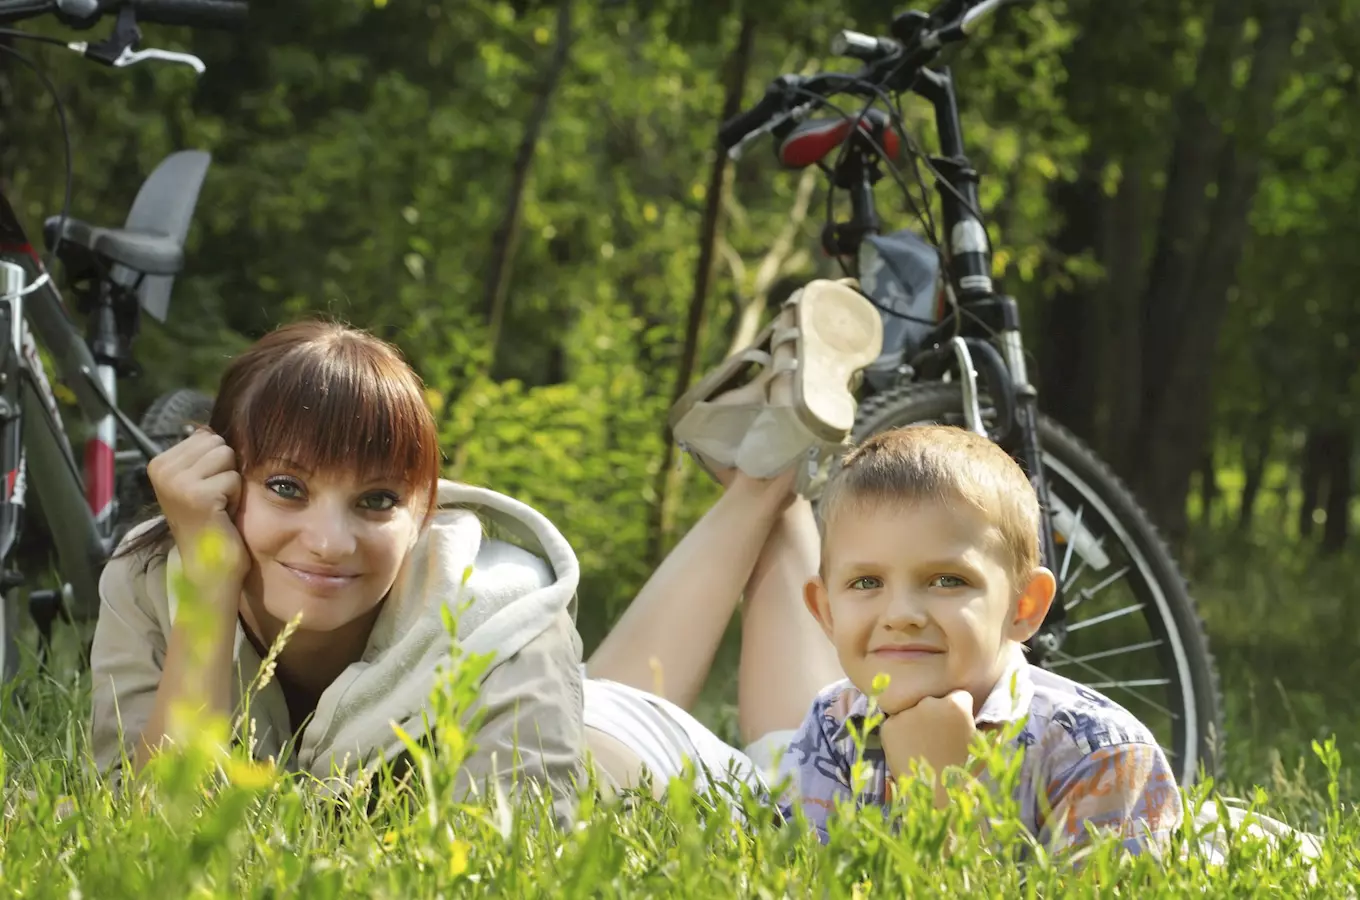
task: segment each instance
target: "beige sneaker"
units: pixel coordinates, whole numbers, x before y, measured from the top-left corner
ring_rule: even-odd
[[[799,474],[800,492],[815,479],[813,473],[825,470],[826,457],[842,445],[854,424],[856,405],[851,388],[852,379],[881,353],[882,322],[874,306],[847,284],[817,279],[795,293],[751,346],[727,359],[685,394],[668,417],[675,440],[706,469],[735,467],[753,477],[769,478],[802,461],[810,475]]]

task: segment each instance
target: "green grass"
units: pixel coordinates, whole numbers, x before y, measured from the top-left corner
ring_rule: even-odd
[[[1169,861],[1121,857],[1109,846],[1097,847],[1078,867],[1030,849],[1027,863],[1014,862],[1027,843],[1008,803],[961,789],[952,808],[937,813],[921,791],[901,797],[891,817],[846,811],[825,848],[801,827],[776,827],[771,811],[752,797],[696,797],[677,786],[664,804],[633,798],[627,808],[585,795],[575,826],[555,828],[542,802],[460,804],[449,795],[462,741],[446,740],[432,753],[416,752],[415,776],[400,786],[382,778],[361,789],[328,795],[313,783],[214,754],[208,737],[161,757],[145,776],[116,792],[83,767],[89,678],[75,673],[48,678],[29,671],[0,713],[0,771],[5,811],[0,824],[0,895],[31,897],[288,897],[615,896],[740,897],[995,896],[1345,896],[1360,878],[1360,823],[1349,762],[1360,756],[1360,728],[1349,717],[1357,667],[1351,594],[1360,566],[1343,561],[1319,562],[1303,549],[1202,538],[1195,583],[1223,674],[1228,710],[1227,794],[1256,799],[1254,787],[1265,788],[1264,811],[1323,836],[1322,854],[1310,868],[1296,853],[1233,837],[1224,863],[1211,866],[1187,824]],[[449,679],[433,699],[440,734],[452,735],[473,689],[466,677]],[[720,727],[731,715],[721,698],[711,696],[702,714]]]

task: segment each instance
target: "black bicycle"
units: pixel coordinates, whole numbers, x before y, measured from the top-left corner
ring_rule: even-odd
[[[773,136],[778,160],[787,169],[818,165],[832,180],[822,244],[883,314],[886,351],[866,370],[854,441],[894,427],[931,422],[956,424],[982,433],[1008,450],[1027,470],[1046,512],[1041,539],[1045,561],[1059,579],[1059,593],[1041,630],[1031,642],[1031,660],[1112,696],[1153,728],[1185,786],[1203,771],[1216,776],[1223,722],[1218,677],[1200,618],[1177,565],[1135,497],[1094,453],[1062,426],[1038,412],[1038,393],[1029,381],[1017,302],[994,290],[990,244],[978,203],[978,175],[966,156],[954,81],[948,66],[933,66],[944,47],[964,40],[1007,0],[947,0],[931,13],[912,11],[895,16],[889,38],[842,30],[833,41],[832,53],[862,61],[860,71],[778,77],[755,106],[721,125],[720,141],[734,158],[765,133]],[[908,231],[882,234],[873,188],[886,174],[902,192],[929,240]],[[941,153],[927,157],[906,132],[900,102],[903,94],[915,94],[933,105]],[[943,239],[928,201],[922,167],[932,175],[942,211]],[[848,192],[851,215],[839,222],[832,213],[835,190]],[[918,194],[894,161],[905,147]]]
[[[117,407],[117,379],[136,373],[132,349],[143,312],[164,322],[174,278],[183,265],[183,244],[211,158],[204,152],[186,151],[170,155],[145,181],[122,228],[96,227],[70,217],[71,151],[60,100],[56,98],[66,143],[67,187],[63,212],[45,223],[44,236],[50,255],[61,262],[87,330],[83,337],[7,199],[0,194],[0,474],[0,682],[13,676],[17,665],[16,630],[26,578],[11,565],[32,491],[41,506],[57,555],[60,588],[29,591],[28,606],[46,646],[56,617],[87,621],[98,615],[98,576],[145,492],[144,465],[165,446],[183,437],[186,424],[206,420],[211,401],[202,393],[181,389],[157,398],[137,426]],[[225,0],[0,0],[0,26],[50,13],[75,30],[89,29],[106,16],[115,17],[110,35],[104,40],[72,42],[0,28],[1,35],[58,45],[97,62],[121,68],[152,59],[204,69],[202,61],[186,53],[140,48],[139,20],[184,26],[227,27],[244,22],[247,4]],[[34,332],[76,400],[89,429],[81,465],[77,463]],[[8,46],[0,46],[7,57],[29,65],[52,91],[42,71]],[[118,450],[120,429],[130,446]]]

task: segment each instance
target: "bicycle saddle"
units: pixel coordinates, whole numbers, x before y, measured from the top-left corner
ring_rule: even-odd
[[[184,260],[182,243],[169,236],[152,232],[126,229],[97,227],[76,219],[68,219],[63,223],[60,217],[51,217],[44,223],[44,240],[50,250],[59,236],[63,247],[82,248],[110,262],[120,264],[145,275],[175,275],[181,270]],[[82,268],[75,259],[68,259],[65,249],[59,254],[67,265]]]

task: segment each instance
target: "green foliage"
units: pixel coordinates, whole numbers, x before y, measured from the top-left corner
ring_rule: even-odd
[[[516,153],[558,36],[558,3],[499,0],[425,4],[303,0],[302,7],[259,4],[249,37],[147,27],[148,44],[198,51],[210,65],[203,77],[166,65],[107,72],[66,54],[34,49],[66,102],[75,144],[75,215],[99,222],[119,221],[139,180],[166,153],[184,146],[215,154],[166,327],[148,323],[138,348],[145,375],[123,387],[133,411],[174,385],[212,386],[224,358],[276,323],[313,313],[341,317],[398,342],[431,388],[452,473],[538,503],[567,533],[583,558],[588,631],[600,631],[644,579],[665,404],[673,388],[698,255],[697,243],[727,60],[745,14],[756,30],[744,101],[780,72],[852,67],[826,55],[830,35],[844,26],[883,34],[890,18],[881,4],[572,3],[569,60],[541,131],[514,235],[506,318],[496,347],[489,346],[486,291],[493,240],[508,207]],[[1171,97],[1193,81],[1209,0],[1161,0],[1135,8],[1078,0],[1054,0],[1006,9],[975,42],[949,54],[1003,286],[1022,300],[1032,344],[1043,355],[1070,352],[1038,333],[1049,296],[1080,286],[1102,296],[1102,253],[1056,254],[1051,240],[1064,219],[1052,193],[1096,162],[1110,196],[1131,171],[1157,185],[1175,126]],[[1309,16],[1271,138],[1240,287],[1231,298],[1216,376],[1221,441],[1355,413],[1354,320],[1351,198],[1360,185],[1348,137],[1356,131],[1354,4],[1331,0]],[[53,106],[24,70],[7,65],[6,189],[33,230],[61,204]],[[752,271],[788,218],[798,175],[779,171],[765,142],[734,167],[723,237]],[[724,354],[746,291],[720,253],[701,348],[701,368]],[[827,196],[820,181],[787,279],[834,273],[816,248]],[[887,228],[918,227],[889,179],[878,196]],[[916,137],[930,150],[929,108],[908,97],[906,115]],[[675,522],[691,521],[712,492],[690,480]]]

